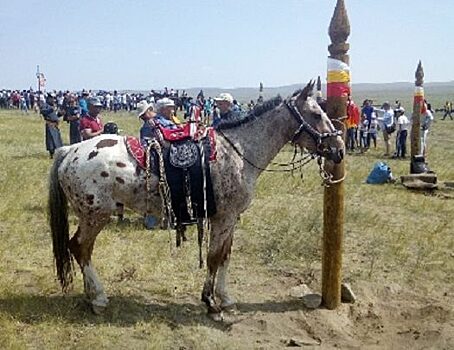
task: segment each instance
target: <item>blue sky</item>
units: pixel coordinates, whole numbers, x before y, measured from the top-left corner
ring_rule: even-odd
[[[36,87],[35,71],[37,63],[46,76],[48,88],[65,89],[144,89],[169,87],[256,87],[262,80],[265,86],[278,86],[296,83],[304,83],[318,75],[325,76],[327,49],[329,43],[328,26],[335,6],[336,0],[159,0],[91,0],[68,1],[60,0],[28,0],[16,1],[0,0],[0,87],[21,88]],[[422,60],[427,81],[454,81],[454,0],[345,0],[351,24],[350,51],[353,82],[378,82],[413,81],[418,59]]]

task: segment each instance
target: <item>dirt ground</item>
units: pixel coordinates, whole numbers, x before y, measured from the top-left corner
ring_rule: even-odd
[[[249,264],[250,258],[241,254],[243,241],[240,237],[233,253],[230,283],[233,297],[237,298],[238,303],[236,309],[226,314],[222,329],[228,337],[236,340],[241,348],[250,349],[272,349],[292,347],[300,347],[309,349],[454,349],[454,286],[448,283],[435,285],[431,281],[416,277],[411,283],[402,279],[402,283],[395,283],[399,270],[379,272],[368,280],[349,280],[357,299],[355,303],[343,303],[337,310],[329,310],[325,308],[309,309],[303,305],[302,298],[294,295],[301,285],[307,285],[313,293],[321,293],[321,273],[320,266],[314,266],[310,273],[305,273],[292,269],[275,268],[270,266]],[[345,262],[344,270],[351,266],[351,262]],[[348,259],[352,256],[347,254],[343,259]],[[447,259],[454,259],[452,255]]]
[[[454,316],[452,302],[452,287],[450,292],[443,292],[436,296],[422,297],[397,285],[384,286],[377,283],[355,285],[353,289],[359,299],[353,304],[343,304],[336,310],[329,310],[322,308],[311,310],[304,307],[301,299],[289,297],[291,288],[303,282],[296,274],[264,278],[265,283],[253,286],[242,293],[243,301],[238,304],[238,314],[226,316],[232,323],[229,329],[229,334],[238,339],[243,339],[246,347],[269,349],[296,346],[313,349],[454,349]],[[312,284],[319,283],[313,279]]]

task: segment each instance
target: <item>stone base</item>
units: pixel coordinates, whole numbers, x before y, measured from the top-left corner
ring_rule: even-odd
[[[434,173],[424,173],[420,174],[413,174],[401,176],[401,181],[404,186],[409,189],[422,190],[432,190],[438,188],[437,181],[437,175]]]

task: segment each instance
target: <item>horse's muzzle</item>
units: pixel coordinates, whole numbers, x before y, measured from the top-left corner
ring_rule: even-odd
[[[344,156],[344,150],[343,148],[331,147],[330,146],[327,148],[323,150],[322,156],[329,160],[333,161],[334,163],[338,164],[343,160]]]

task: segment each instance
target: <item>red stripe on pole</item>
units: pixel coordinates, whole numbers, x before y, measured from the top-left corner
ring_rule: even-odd
[[[415,104],[419,104],[421,107],[420,111],[422,115],[423,114],[426,112],[426,106],[424,102],[424,96],[418,95],[416,96],[414,96],[414,102]]]
[[[351,90],[351,89],[348,83],[328,83],[327,86],[327,97],[346,97],[350,94]]]
[[[424,96],[414,96],[414,102],[419,103],[424,101]]]

